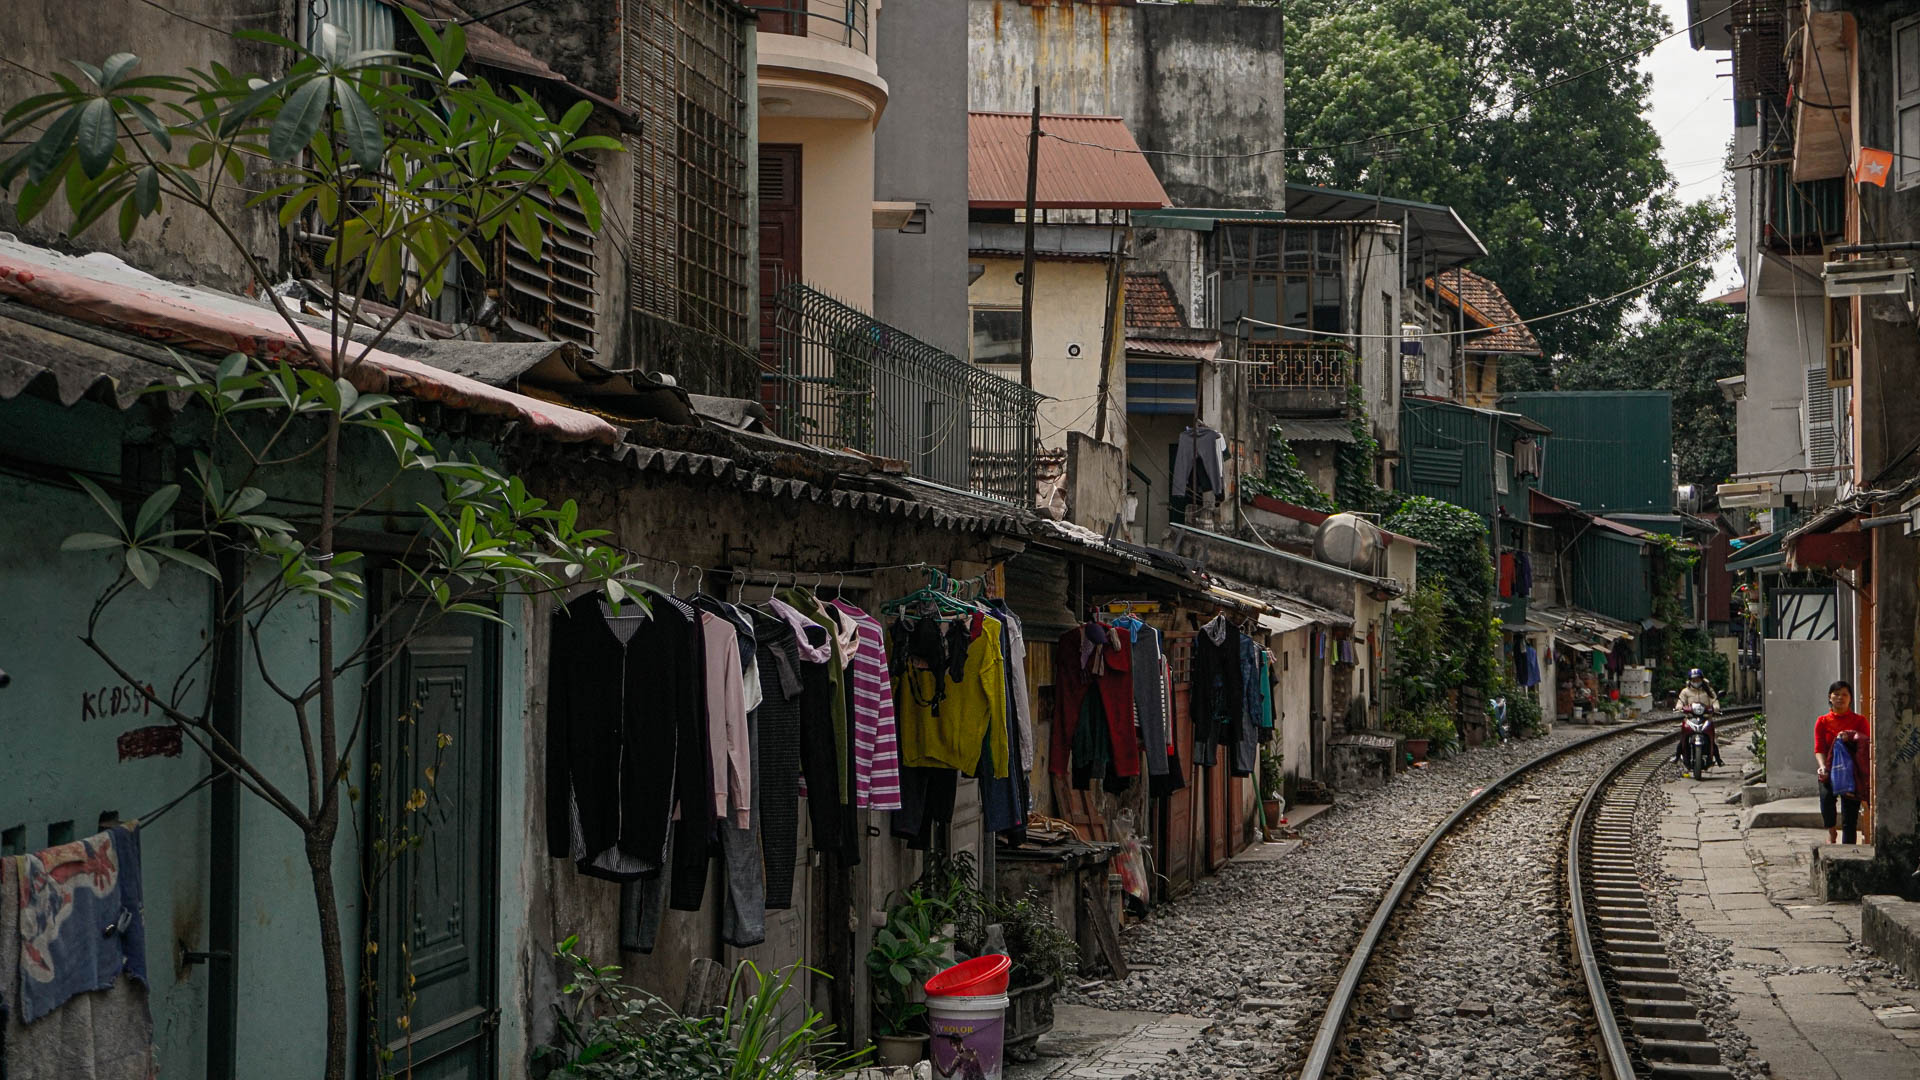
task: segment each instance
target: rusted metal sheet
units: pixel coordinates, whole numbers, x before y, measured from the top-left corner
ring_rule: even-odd
[[[1037,209],[1161,209],[1172,203],[1123,120],[1111,116],[1042,115],[1037,165]],[[1024,208],[1031,122],[1030,114],[989,112],[969,113],[968,187],[973,208]]]
[[[306,367],[340,363],[359,391],[399,393],[477,413],[518,418],[546,438],[562,442],[618,443],[621,429],[588,413],[498,388],[376,349],[361,351],[350,344],[333,356],[327,333],[316,327],[305,328],[302,342],[273,309],[238,298],[162,281],[119,263],[81,260],[29,245],[0,241],[0,295],[43,310],[137,335],[156,342],[216,353],[238,352]]]

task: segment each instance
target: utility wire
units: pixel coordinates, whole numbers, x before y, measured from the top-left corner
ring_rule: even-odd
[[[1113,146],[1073,139],[1043,131],[1043,136],[1060,142],[1113,152],[1201,160],[1245,160],[1277,155],[1325,152],[1364,145],[1452,126],[1463,121],[1492,115],[1495,109],[1507,109],[1540,96],[1549,91],[1599,72],[1613,69],[1624,61],[1645,56],[1661,44],[1727,13],[1735,5],[1728,3],[1682,28],[1636,48],[1616,55],[1596,65],[1548,82],[1532,90],[1515,92],[1482,108],[1470,109],[1449,118],[1360,138],[1318,145],[1273,147],[1238,153],[1219,153]]]

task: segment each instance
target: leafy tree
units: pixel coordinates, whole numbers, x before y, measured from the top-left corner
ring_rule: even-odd
[[[249,79],[216,65],[186,76],[137,74],[139,58],[126,52],[54,77],[58,88],[15,104],[0,122],[0,144],[28,132],[33,141],[0,163],[0,185],[24,223],[64,192],[76,234],[111,216],[124,240],[150,218],[199,216],[229,240],[302,348],[282,363],[234,354],[216,365],[182,359],[179,384],[203,405],[213,428],[190,473],[191,493],[172,483],[154,490],[133,514],[89,479],[75,477],[104,513],[104,530],[68,536],[65,550],[110,552],[120,574],[94,601],[82,642],[131,687],[150,686],[97,633],[122,596],[180,572],[211,578],[215,604],[206,642],[165,697],[145,688],[146,701],[228,776],[299,829],[317,909],[327,1010],[324,1077],[346,1076],[349,1003],[334,868],[342,822],[356,828],[353,755],[375,721],[372,689],[413,638],[448,616],[498,619],[496,601],[594,582],[614,605],[640,598],[631,565],[578,522],[574,504],[551,505],[484,463],[437,448],[401,401],[370,391],[369,354],[404,315],[440,293],[458,259],[482,267],[480,247],[507,228],[529,251],[540,251],[547,212],[531,191],[571,196],[597,229],[600,204],[568,157],[620,144],[580,133],[592,110],[585,102],[554,118],[522,91],[509,98],[462,69],[466,36],[457,24],[440,33],[403,7],[424,53],[346,52],[330,31],[313,52],[275,34],[239,33],[285,53],[283,72]],[[241,213],[277,213],[282,227],[311,212],[332,239],[318,269],[336,301],[324,325],[299,320],[273,288],[275,277],[244,246],[228,192],[265,189]],[[279,700],[249,696],[247,726],[276,713],[302,765],[293,784],[231,741],[213,721],[222,640],[245,636],[262,684]],[[419,770],[404,805],[374,809],[370,880],[421,841],[436,762],[385,762]],[[409,544],[398,594],[370,613],[359,554],[340,546],[344,529],[384,530]],[[315,641],[315,666],[306,672],[273,665],[258,646],[262,633]],[[351,335],[375,295],[394,308],[364,340]],[[370,451],[388,458],[386,479],[346,471]],[[383,1025],[368,1027],[378,1047]]]
[[[1614,60],[1672,31],[1653,0],[1384,0],[1330,4],[1322,0],[1267,0],[1286,11],[1288,152],[1294,180],[1455,206],[1490,251],[1475,269],[1496,280],[1524,316],[1557,311],[1621,291],[1676,264],[1650,218],[1654,199],[1672,186],[1648,117],[1651,82],[1635,59]],[[1554,358],[1588,356],[1613,343],[1633,303],[1626,299],[1534,325],[1548,356],[1501,373],[1504,389],[1550,389]]]
[[[1735,407],[1725,399],[1715,381],[1744,372],[1746,318],[1726,305],[1700,299],[1712,283],[1713,265],[1708,260],[1655,286],[1645,296],[1645,315],[1627,326],[1614,346],[1568,361],[1558,375],[1563,388],[1581,390],[1624,389],[1665,389],[1673,393],[1673,440],[1679,480],[1709,487],[1726,480],[1735,469],[1736,424]],[[1720,254],[1728,244],[1730,217],[1723,205],[1701,202],[1682,206],[1663,204],[1658,208],[1658,242],[1680,263]]]

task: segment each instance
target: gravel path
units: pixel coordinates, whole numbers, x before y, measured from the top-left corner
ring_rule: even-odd
[[[1125,947],[1134,970],[1128,979],[1069,992],[1065,1000],[1105,1008],[1193,1014],[1216,1021],[1189,1053],[1143,1073],[1143,1077],[1285,1076],[1295,1074],[1349,952],[1389,883],[1429,832],[1476,789],[1542,752],[1594,733],[1590,727],[1563,726],[1549,736],[1482,749],[1402,775],[1380,791],[1350,797],[1303,828],[1304,847],[1284,860],[1232,865],[1127,934]],[[1608,740],[1601,756],[1623,752],[1623,740]],[[1500,928],[1497,920],[1474,928],[1476,938]],[[1471,1075],[1478,1070],[1466,1068],[1445,1075]]]

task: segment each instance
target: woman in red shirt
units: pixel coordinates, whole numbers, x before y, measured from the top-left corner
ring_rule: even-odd
[[[1822,818],[1829,835],[1829,843],[1843,842],[1850,845],[1857,842],[1858,818],[1861,800],[1867,796],[1865,770],[1869,729],[1867,718],[1852,711],[1853,691],[1848,681],[1839,680],[1831,683],[1828,694],[1831,711],[1816,720],[1814,731],[1814,755],[1816,760]],[[1838,795],[1838,804],[1830,783],[1831,752],[1836,739],[1843,741],[1856,766],[1856,789],[1854,793]],[[1838,812],[1840,829],[1836,829],[1836,808]]]

